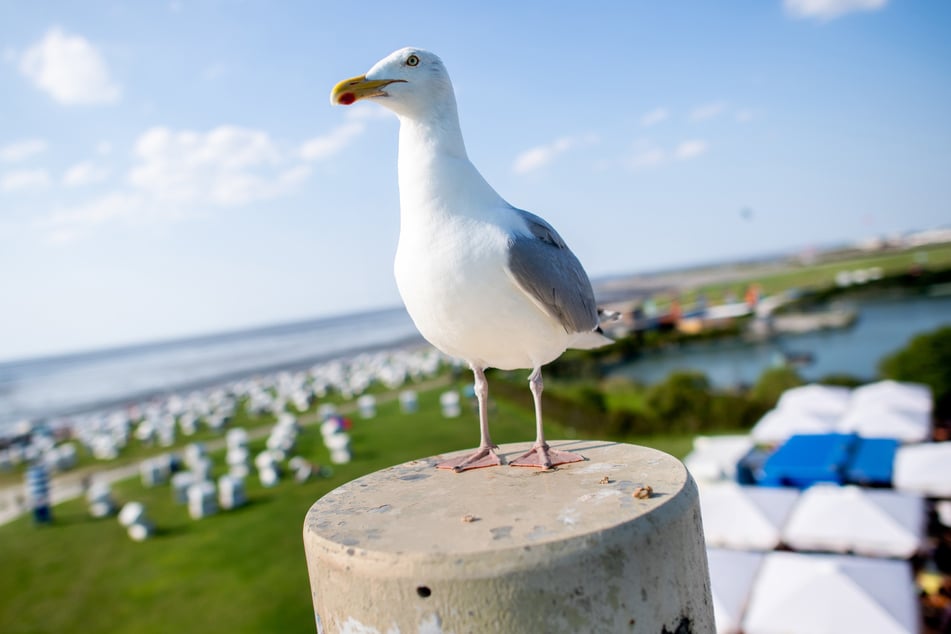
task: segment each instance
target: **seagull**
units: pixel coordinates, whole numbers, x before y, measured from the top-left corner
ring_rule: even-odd
[[[585,460],[581,455],[551,448],[545,440],[542,415],[542,366],[558,358],[568,348],[591,349],[613,342],[602,333],[591,283],[580,262],[553,227],[539,216],[510,205],[490,186],[466,155],[453,87],[443,61],[433,53],[416,48],[402,48],[379,61],[366,74],[339,82],[331,91],[331,104],[348,105],[366,99],[392,110],[399,118],[398,178],[400,201],[400,231],[394,270],[399,291],[408,312],[423,337],[443,353],[466,361],[472,370],[480,420],[480,446],[474,453],[438,464],[438,468],[460,471],[504,464],[489,434],[487,410],[488,386],[484,371],[489,367],[505,370],[530,369],[529,383],[534,402],[537,437],[530,450],[508,464],[549,469],[557,465]]]

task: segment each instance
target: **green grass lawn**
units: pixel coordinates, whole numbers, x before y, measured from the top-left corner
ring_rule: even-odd
[[[54,508],[55,524],[35,527],[26,516],[0,529],[0,632],[164,633],[215,632],[313,632],[315,628],[301,535],[303,519],[310,505],[324,494],[348,480],[400,462],[474,446],[479,442],[476,415],[469,409],[458,419],[444,419],[439,413],[438,390],[420,393],[418,414],[402,415],[395,401],[379,404],[377,419],[355,420],[352,432],[353,463],[337,467],[332,478],[299,484],[287,479],[271,490],[260,487],[254,474],[247,479],[249,505],[199,521],[189,519],[186,508],[173,503],[168,485],[145,490],[137,479],[124,482],[112,489],[117,502],[142,501],[158,531],[154,539],[141,543],[132,542],[114,517],[96,520],[88,516],[84,500],[73,501]],[[533,413],[498,401],[491,414],[493,440],[500,443],[533,440],[534,434]],[[303,429],[296,452],[312,461],[325,464],[330,460],[315,426]],[[654,437],[629,439],[683,457],[689,450],[689,437]],[[574,437],[572,432],[549,420],[545,426],[550,438]],[[215,462],[223,470],[220,454]]]

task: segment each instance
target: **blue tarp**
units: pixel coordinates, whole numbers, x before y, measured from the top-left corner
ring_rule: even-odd
[[[763,486],[787,486],[804,488],[820,482],[844,484],[846,467],[850,462],[854,448],[860,439],[854,434],[822,434],[808,435],[793,435],[768,458],[762,469],[762,476],[758,483]]]
[[[845,479],[849,483],[865,486],[891,486],[894,458],[900,444],[898,440],[886,438],[860,438],[856,444],[852,457],[845,469]]]

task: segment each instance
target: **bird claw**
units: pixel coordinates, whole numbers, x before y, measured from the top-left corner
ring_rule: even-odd
[[[442,462],[436,465],[438,469],[452,470],[457,473],[468,470],[496,466],[500,466],[503,462],[493,447],[482,447],[474,453]]]
[[[529,451],[510,462],[510,466],[533,467],[548,470],[555,466],[574,462],[585,461],[584,457],[578,454],[558,450],[550,448],[547,444],[533,446]]]

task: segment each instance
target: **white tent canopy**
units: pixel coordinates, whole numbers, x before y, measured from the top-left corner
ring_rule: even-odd
[[[743,615],[746,608],[756,575],[765,556],[763,553],[716,549],[708,549],[707,553],[717,634],[739,634]]]
[[[782,394],[777,404],[779,409],[809,412],[827,418],[836,419],[842,416],[848,409],[852,394],[851,389],[845,387],[831,386],[816,384],[807,385],[787,390]]]
[[[693,450],[684,460],[685,465],[695,479],[712,481],[721,480],[735,480],[737,463],[753,446],[753,439],[746,435],[727,435],[725,436],[699,436],[694,439]]]
[[[893,438],[905,443],[921,442],[931,438],[931,418],[930,413],[918,410],[902,409],[894,409],[883,404],[866,403],[853,406],[841,421],[841,431],[846,432],[853,432],[867,438]]]
[[[783,541],[794,549],[853,553],[874,557],[892,557],[909,558],[921,549],[925,534],[925,510],[923,500],[917,496],[889,490],[864,489],[852,486],[816,485],[804,491],[783,529]]]
[[[864,437],[895,438],[903,442],[920,442],[929,438],[931,429],[932,394],[926,385],[885,380],[853,389],[812,384],[788,390],[782,394],[775,409],[768,412],[752,429],[751,434],[758,443],[779,444],[795,434],[856,433]]]
[[[912,634],[918,631],[919,620],[916,591],[909,562],[839,555],[810,555],[781,552],[767,554],[755,583],[744,619],[742,631],[746,634],[840,634],[844,632],[874,632],[878,634]]]
[[[699,489],[702,519],[706,542],[709,546],[751,550],[771,550],[780,544],[783,527],[800,494],[796,489],[743,486],[730,482],[701,484]]]
[[[921,384],[898,382],[890,380],[886,380],[870,384],[854,389],[851,406],[855,408],[868,406],[877,407],[884,407],[912,412],[931,414],[933,401],[930,389],[926,386]]]
[[[931,497],[951,498],[951,441],[940,443],[927,443],[900,447],[895,455],[893,482],[895,489],[920,494]]]
[[[781,408],[777,407],[764,415],[751,430],[751,435],[757,443],[778,444],[797,434],[821,434],[838,432],[838,417],[794,408]]]

